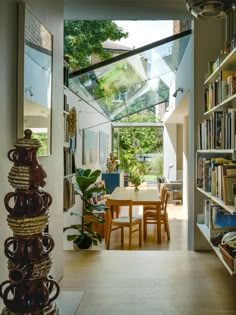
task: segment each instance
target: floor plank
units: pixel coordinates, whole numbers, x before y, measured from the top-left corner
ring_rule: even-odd
[[[86,293],[75,315],[102,315],[106,314],[113,315],[191,315],[236,315],[236,301],[235,297],[236,287],[235,278],[230,276],[222,264],[213,252],[199,252],[187,251],[187,221],[183,214],[181,206],[169,205],[171,240],[167,241],[164,236],[162,244],[157,244],[154,238],[154,232],[151,226],[148,231],[148,238],[141,248],[134,244],[131,251],[127,250],[127,245],[121,248],[119,235],[113,235],[111,243],[111,251],[104,250],[104,243],[90,250],[78,251],[65,251],[65,266],[64,277],[60,283],[62,290],[78,290]],[[139,213],[141,209],[135,209]]]
[[[63,290],[77,290],[86,292],[76,315],[125,314],[130,315],[137,314],[204,315],[219,315],[236,314],[236,301],[235,297],[236,287],[235,278],[231,277],[214,254],[210,252],[168,251],[126,251],[120,250],[102,251],[83,251],[65,251],[65,273],[60,285]]]

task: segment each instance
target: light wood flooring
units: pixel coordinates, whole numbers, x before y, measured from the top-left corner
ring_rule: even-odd
[[[101,250],[85,250],[83,251],[69,251],[65,252],[64,276],[60,283],[61,289],[65,291],[80,291],[84,293],[82,300],[75,315],[102,315],[106,314],[113,315],[195,315],[236,315],[236,283],[235,278],[231,277],[221,263],[212,252],[170,251],[135,251],[113,250],[109,251]],[[60,315],[73,315],[69,311]]]
[[[93,250],[65,251],[64,276],[60,282],[61,290],[66,291],[76,291],[82,293],[82,300],[78,300],[78,310],[72,314],[69,310],[61,315],[152,315],[236,315],[236,278],[230,276],[222,264],[213,252],[199,252],[187,251],[187,221],[183,219],[181,207],[169,206],[169,212],[171,231],[171,239],[169,243],[164,237],[162,245],[158,245],[154,238],[154,234],[150,226],[148,240],[144,244],[141,249],[134,243],[133,249],[130,251],[120,247],[120,235],[113,236],[111,244],[111,250],[103,250],[103,244]]]

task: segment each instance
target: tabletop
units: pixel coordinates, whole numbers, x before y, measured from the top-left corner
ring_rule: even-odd
[[[116,187],[116,188],[109,197],[110,199],[121,200],[132,200],[132,204],[135,205],[143,205],[157,202],[158,204],[160,201],[159,192],[157,188],[158,187],[139,187],[139,190],[137,191],[134,190],[134,187]]]

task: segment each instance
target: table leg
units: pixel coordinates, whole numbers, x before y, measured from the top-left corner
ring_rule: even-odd
[[[159,245],[161,242],[161,208],[159,203],[155,206],[157,206],[157,241]]]

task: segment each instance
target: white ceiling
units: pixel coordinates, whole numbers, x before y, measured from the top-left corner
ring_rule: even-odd
[[[144,1],[136,0],[64,0],[64,19],[85,20],[97,20],[101,19],[108,20],[177,20],[192,19],[186,8],[186,0],[142,0]]]

